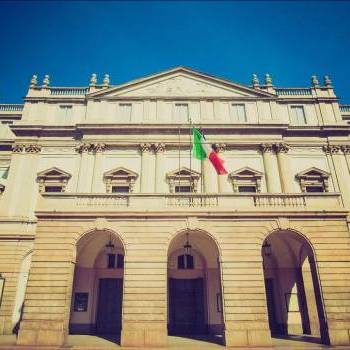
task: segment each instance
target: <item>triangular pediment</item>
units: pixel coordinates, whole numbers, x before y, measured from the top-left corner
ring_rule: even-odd
[[[186,167],[182,167],[179,169],[177,169],[167,173],[167,177],[169,178],[178,177],[187,177],[198,178],[200,177],[200,173],[192,169],[190,169]]]
[[[250,97],[274,97],[270,93],[252,88],[226,80],[219,78],[184,67],[178,67],[173,69],[156,74],[124,84],[99,91],[88,95],[91,98],[130,98],[151,97],[149,98],[166,97],[184,98],[193,97]]]
[[[298,178],[305,177],[321,177],[328,178],[330,175],[330,173],[315,167],[310,167],[312,168],[309,168],[296,174],[297,179]]]
[[[138,174],[126,168],[122,167],[119,167],[108,171],[104,173],[104,178],[124,178],[122,177],[129,178],[137,178]]]
[[[259,171],[249,167],[244,167],[230,173],[229,176],[230,177],[262,177],[263,175],[263,173]]]
[[[37,176],[38,179],[43,178],[65,178],[69,179],[71,176],[72,175],[56,167],[52,167],[52,168],[47,169],[38,173]]]

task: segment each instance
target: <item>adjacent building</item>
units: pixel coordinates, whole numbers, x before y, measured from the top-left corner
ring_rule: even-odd
[[[18,333],[17,345],[64,345],[68,334],[120,334],[121,345],[144,347],[166,346],[168,334],[186,336],[201,334],[218,338],[226,346],[269,346],[274,335],[308,335],[326,344],[350,344],[350,246],[349,229],[350,189],[350,106],[340,105],[329,77],[321,85],[314,75],[308,88],[279,88],[274,86],[270,76],[266,75],[262,84],[254,74],[251,86],[246,86],[183,67],[179,67],[113,87],[107,74],[100,85],[94,73],[87,87],[53,87],[47,75],[40,86],[34,75],[23,105],[0,105],[0,274],[0,333]],[[191,156],[191,127],[201,128],[208,143],[214,144],[230,174],[218,176],[208,161],[198,161]]]

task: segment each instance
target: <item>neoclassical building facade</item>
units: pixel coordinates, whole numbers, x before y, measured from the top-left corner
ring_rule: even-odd
[[[314,75],[308,88],[276,88],[268,74],[262,84],[254,74],[251,87],[242,85],[183,67],[179,67],[120,85],[111,85],[107,74],[100,84],[93,73],[88,87],[53,87],[47,75],[41,84],[33,77],[23,105],[0,105],[0,274],[0,333],[5,334],[17,333],[17,345],[43,345],[64,346],[69,334],[119,335],[121,346],[150,347],[167,346],[168,335],[188,336],[201,335],[217,339],[226,347],[253,346],[270,346],[274,336],[304,336],[325,344],[350,345],[350,240],[349,236],[350,182],[350,106],[340,104],[328,76],[321,85]],[[208,161],[198,161],[191,156],[191,130],[193,126],[200,128],[224,160],[228,175],[218,176]]]

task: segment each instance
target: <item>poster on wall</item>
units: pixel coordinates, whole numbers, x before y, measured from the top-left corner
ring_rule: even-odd
[[[88,293],[75,293],[74,302],[74,312],[86,312],[88,307]]]

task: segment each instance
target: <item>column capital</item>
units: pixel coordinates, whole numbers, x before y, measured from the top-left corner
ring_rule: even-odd
[[[15,153],[22,153],[24,151],[25,145],[23,144],[14,144],[12,147],[12,152]]]
[[[40,153],[42,148],[40,145],[34,144],[25,144],[24,147],[25,152],[28,153]]]
[[[90,151],[92,146],[90,143],[82,143],[76,147],[76,151],[79,153],[86,153]]]
[[[101,153],[105,151],[107,147],[108,146],[104,143],[97,143],[92,145],[93,150],[97,153]]]
[[[156,143],[152,146],[154,146],[154,149],[155,153],[164,153],[165,149],[165,144],[163,143]]]
[[[142,143],[139,145],[141,153],[145,153],[146,152],[148,153],[152,151],[152,144],[150,143]]]
[[[350,145],[343,145],[342,144],[341,149],[344,154],[349,154],[350,156]]]
[[[324,152],[327,154],[338,154],[340,152],[341,148],[341,146],[339,145],[325,145],[322,147]]]
[[[213,145],[216,152],[218,153],[222,153],[226,151],[226,144],[222,143],[218,143]]]
[[[274,150],[275,148],[276,153],[288,153],[289,149],[290,151],[290,146],[286,145],[288,144],[282,143],[278,143],[274,145]]]
[[[259,150],[260,148],[261,153],[272,153],[273,149],[273,144],[267,143],[259,145]]]

